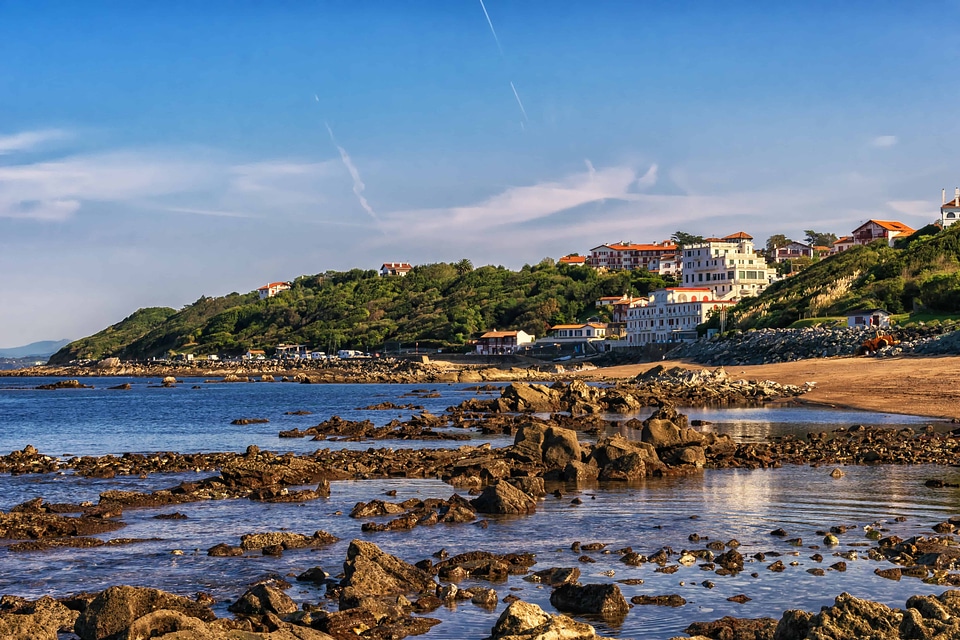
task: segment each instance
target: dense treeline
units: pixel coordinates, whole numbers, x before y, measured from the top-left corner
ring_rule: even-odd
[[[774,283],[760,297],[743,300],[732,312],[740,328],[785,327],[801,318],[842,315],[852,310],[882,308],[894,314],[922,310],[947,313],[960,312],[960,225],[955,225],[941,232],[933,225],[920,230],[891,249],[882,239],[866,246],[858,246],[815,263],[797,274]]]
[[[238,354],[252,348],[271,348],[280,343],[304,345],[326,351],[342,348],[377,350],[386,344],[455,347],[490,329],[520,329],[541,337],[552,324],[576,321],[597,313],[595,302],[599,297],[625,294],[642,295],[671,283],[646,271],[602,273],[587,267],[555,264],[549,260],[514,271],[502,267],[486,266],[474,269],[467,259],[454,264],[442,263],[417,266],[405,277],[379,277],[375,271],[329,272],[295,279],[290,290],[260,301],[255,293],[201,299],[178,312],[171,309],[141,310],[115,326],[66,346],[51,359],[51,363],[116,356],[133,359],[165,356],[172,351],[199,354]]]

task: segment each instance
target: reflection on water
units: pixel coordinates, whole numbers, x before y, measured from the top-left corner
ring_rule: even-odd
[[[354,504],[397,491],[396,502],[411,498],[448,498],[456,490],[440,481],[397,479],[332,483],[332,497],[303,504],[264,504],[241,500],[213,501],[125,512],[126,528],[99,537],[161,538],[156,541],[113,547],[14,554],[0,547],[0,592],[34,597],[100,589],[113,584],[148,585],[187,595],[206,590],[219,599],[218,614],[253,581],[268,575],[291,576],[318,565],[333,575],[340,573],[349,539],[364,538],[413,563],[444,547],[451,554],[474,550],[537,553],[537,570],[557,566],[579,566],[584,584],[639,577],[643,585],[620,585],[626,597],[678,593],[689,603],[679,608],[636,606],[618,627],[589,619],[602,635],[626,638],[666,638],[680,634],[690,622],[730,615],[743,617],[778,616],[788,607],[818,611],[842,591],[899,606],[913,593],[938,593],[944,590],[909,578],[896,583],[873,575],[874,568],[892,566],[866,559],[863,526],[877,522],[901,537],[932,534],[930,527],[959,511],[960,489],[926,489],[923,481],[932,477],[960,483],[960,469],[928,466],[844,467],[844,478],[830,478],[828,468],[788,467],[762,470],[715,470],[684,477],[652,479],[637,484],[585,487],[559,486],[564,497],[541,500],[536,514],[523,517],[491,517],[486,530],[473,524],[424,526],[408,532],[362,533],[362,521],[347,517]],[[137,380],[129,393],[103,390],[69,392],[0,391],[0,452],[33,444],[43,451],[99,454],[108,452],[170,450],[194,451],[243,450],[249,443],[280,451],[307,451],[336,444],[278,439],[277,431],[297,426],[304,428],[335,414],[385,423],[398,412],[356,412],[354,408],[386,400],[418,403],[437,413],[471,395],[460,386],[432,385],[441,398],[398,398],[416,387],[373,385],[203,385],[203,389],[153,389]],[[711,421],[709,428],[745,439],[863,424],[923,426],[925,419],[805,408],[691,410],[689,417]],[[654,572],[655,566],[628,567],[613,553],[587,553],[597,562],[581,563],[570,547],[574,541],[607,543],[608,551],[628,547],[647,555],[662,547],[701,548],[709,541],[735,539],[748,562],[741,575],[721,577],[693,565],[669,574]],[[208,474],[151,475],[147,478],[85,479],[67,475],[0,477],[0,509],[40,496],[51,502],[93,500],[106,489],[154,490]],[[244,533],[282,529],[309,534],[321,528],[342,540],[324,549],[290,551],[279,557],[210,558],[204,551],[218,542],[236,544]],[[444,620],[426,638],[485,637],[505,605],[490,613],[467,603],[429,614]],[[550,610],[549,590],[514,577],[496,586],[501,598],[510,592]],[[863,559],[848,562],[848,570],[815,577],[806,570],[836,563],[833,554],[858,549]],[[853,527],[836,549],[818,549],[823,531],[838,523]],[[289,593],[298,602],[320,603],[323,594],[315,587],[296,583]],[[229,420],[246,416],[270,418],[270,424],[234,427]],[[769,533],[780,526],[804,544],[798,548]],[[787,568],[782,574],[766,570],[777,552]],[[186,520],[156,520],[153,516],[177,510],[188,516]],[[434,447],[435,443],[407,442],[372,445]],[[284,416],[286,410],[313,410],[312,416]],[[752,599],[743,605],[726,600],[739,593]],[[821,564],[809,558],[817,551],[825,557]],[[697,544],[687,540],[694,532],[702,538]],[[762,551],[765,562],[750,559]],[[367,448],[372,443],[342,443]]]

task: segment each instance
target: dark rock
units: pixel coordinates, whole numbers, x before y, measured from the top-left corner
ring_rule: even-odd
[[[564,584],[552,592],[550,599],[551,604],[559,610],[575,613],[598,614],[615,618],[623,616],[628,612],[629,607],[617,584],[589,584],[585,585],[571,584]]]
[[[135,621],[151,612],[161,609],[172,611],[207,622],[216,618],[211,610],[189,599],[154,589],[125,586],[115,586],[107,589],[94,598],[76,621],[75,632],[83,640],[111,640],[121,637]]]

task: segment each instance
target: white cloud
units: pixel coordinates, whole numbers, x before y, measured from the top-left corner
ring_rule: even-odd
[[[883,135],[873,138],[871,143],[873,147],[882,148],[886,148],[894,146],[898,143],[898,137],[891,135]]]
[[[46,130],[28,131],[7,135],[0,135],[0,155],[5,155],[24,151],[28,151],[49,141],[60,140],[70,136],[67,132],[57,129],[48,129]]]
[[[72,155],[39,162],[21,162],[0,166],[0,217],[48,221],[65,220],[90,203],[116,203],[134,208],[223,217],[256,217],[270,213],[303,213],[325,201],[330,182],[323,179],[334,177],[335,162],[301,162],[290,160],[276,160],[252,163],[239,163],[218,153],[203,149],[133,149],[97,153]],[[6,148],[25,148],[29,140],[40,140],[40,135],[10,136]]]
[[[932,220],[939,217],[939,205],[932,201],[920,200],[900,200],[896,201],[888,201],[886,204],[897,212],[907,215],[921,217],[927,217]]]
[[[443,235],[468,229],[494,229],[536,220],[589,203],[613,199],[629,201],[637,199],[638,195],[630,189],[639,180],[635,169],[625,166],[596,169],[590,163],[586,171],[573,174],[557,180],[527,186],[511,187],[476,204],[443,208],[393,212],[385,216],[385,226],[389,226],[398,234],[420,236],[431,232]],[[640,180],[647,184],[651,182],[650,176],[656,177],[655,165]]]

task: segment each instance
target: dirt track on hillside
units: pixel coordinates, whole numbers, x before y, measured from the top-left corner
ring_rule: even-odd
[[[767,379],[787,384],[817,383],[816,389],[803,396],[801,402],[874,411],[918,415],[943,418],[960,418],[960,356],[910,357],[885,359],[848,357],[844,358],[814,359],[767,365],[740,365],[727,367],[728,373],[735,378],[752,379]],[[681,361],[665,361],[660,363],[650,363],[611,367],[580,373],[579,377],[596,380],[612,380],[632,377],[658,364],[702,369],[702,365]]]

